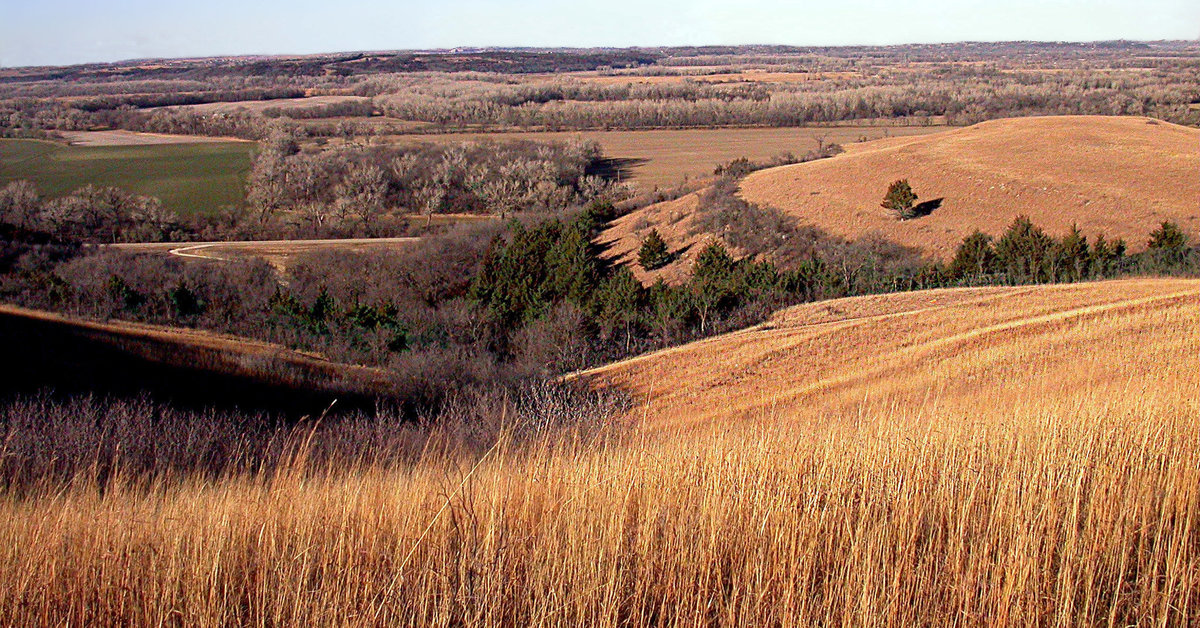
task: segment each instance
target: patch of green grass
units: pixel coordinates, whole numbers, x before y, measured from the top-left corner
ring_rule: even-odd
[[[44,197],[59,197],[88,184],[119,187],[135,193],[158,197],[165,207],[182,215],[211,213],[226,205],[241,206],[244,202],[244,184],[250,165],[250,155],[255,145],[247,142],[200,143],[133,146],[70,146],[35,140],[0,139],[0,187],[14,180],[27,179],[35,183]]]

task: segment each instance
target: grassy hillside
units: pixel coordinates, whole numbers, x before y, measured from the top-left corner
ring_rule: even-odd
[[[1137,397],[1140,386],[1131,394],[1125,377],[1162,366],[1177,369],[1195,365],[1195,350],[1200,334],[1185,321],[1196,318],[1195,304],[1200,288],[1198,281],[1157,279],[1038,286],[950,289],[858,297],[806,304],[783,310],[761,325],[588,371],[574,377],[625,387],[644,397],[650,425],[725,423],[735,418],[808,417],[869,399],[918,407],[933,394],[943,407],[951,401],[965,411],[988,412],[994,399],[1017,394],[1063,401],[1078,395],[1112,399]],[[1164,320],[1175,320],[1179,327],[1166,326]],[[1010,389],[1019,381],[1021,392]]]
[[[337,398],[340,408],[373,409],[376,397],[386,397],[389,387],[387,374],[375,369],[337,363],[268,343],[191,329],[114,321],[101,323],[74,319],[60,315],[0,304],[0,354],[8,364],[22,363],[0,382],[0,393],[32,393],[45,388],[63,392],[134,394],[146,392],[181,405],[239,407],[249,410],[317,414]]]
[[[160,198],[165,206],[181,214],[214,212],[224,205],[240,205],[244,200],[244,184],[254,144],[247,142],[231,142],[114,146],[67,146],[45,141],[0,139],[0,186],[14,180],[27,179],[33,181],[46,197],[60,196],[88,184],[120,187],[133,192]]]
[[[0,500],[0,620],[6,623],[249,625],[971,625],[1186,625],[1200,593],[1200,414],[1196,397],[1200,282],[1141,280],[1082,285],[941,291],[824,302],[788,310],[767,325],[599,369],[578,378],[627,386],[642,398],[626,432],[611,440],[584,437],[519,445],[503,438],[484,452],[431,453],[412,465],[373,464],[370,449],[348,468],[306,467],[301,447],[293,472],[184,479],[141,487],[135,481],[48,487],[42,497]]]
[[[1174,220],[1194,235],[1200,228],[1197,200],[1200,196],[1200,151],[1200,130],[1138,117],[1063,116],[998,120],[928,136],[890,139],[850,146],[845,154],[830,159],[756,172],[744,180],[741,193],[747,201],[774,206],[839,236],[857,237],[875,231],[889,239],[943,257],[950,257],[958,243],[977,228],[998,237],[1016,215],[1025,214],[1052,234],[1060,235],[1076,222],[1088,236],[1124,237],[1135,250],[1144,246],[1146,235],[1163,220]],[[879,206],[890,182],[907,177],[922,202],[930,201],[937,207],[927,216],[901,222]]]

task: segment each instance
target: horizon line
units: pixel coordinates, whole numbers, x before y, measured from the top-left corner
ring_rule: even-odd
[[[0,65],[0,69],[12,70],[48,68],[70,68],[92,66],[110,66],[157,61],[201,61],[227,59],[272,58],[298,58],[360,54],[440,54],[460,52],[521,51],[572,52],[589,51],[664,50],[698,48],[716,48],[729,49],[762,47],[829,50],[865,48],[871,49],[982,44],[1050,44],[1069,45],[1110,44],[1200,44],[1200,37],[1192,39],[1105,39],[1095,40],[1049,39],[1043,40],[1019,39],[928,41],[882,44],[860,43],[830,45],[767,43],[649,45],[615,46],[562,46],[476,45],[462,44],[448,47],[347,50],[330,50],[313,52],[237,53],[171,57],[163,56],[137,57],[107,61],[88,61],[64,64]]]

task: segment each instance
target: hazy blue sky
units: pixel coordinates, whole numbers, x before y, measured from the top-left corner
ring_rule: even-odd
[[[587,2],[544,0],[438,0],[432,1],[330,0],[0,0],[0,65],[63,64],[136,58],[265,53],[295,53],[491,45],[550,46],[605,46],[768,43],[804,45],[875,44],[977,40],[1020,40],[1192,39],[1200,37],[1200,0],[796,0],[618,0]]]

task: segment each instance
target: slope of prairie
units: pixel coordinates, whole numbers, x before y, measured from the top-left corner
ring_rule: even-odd
[[[371,462],[375,450],[364,447],[361,465],[305,466],[301,447],[294,472],[174,479],[143,488],[134,480],[97,487],[84,479],[19,497],[0,491],[0,619],[5,625],[622,626],[964,626],[1191,625],[1200,591],[1200,410],[1196,403],[1200,281],[1138,280],[1067,286],[949,290],[841,300],[792,308],[766,325],[592,371],[585,378],[624,385],[643,395],[642,428],[606,441],[588,436],[523,445],[502,439],[484,453],[438,454],[396,467]]]
[[[660,278],[669,284],[678,284],[687,279],[696,257],[707,244],[715,240],[715,236],[701,231],[695,225],[696,214],[701,196],[708,188],[675,199],[652,204],[625,215],[610,223],[598,237],[597,241],[603,248],[602,256],[614,262],[627,265],[639,281],[646,285],[651,285]],[[642,268],[638,262],[638,255],[642,242],[651,230],[657,230],[667,243],[675,257],[673,262],[663,267],[648,271]]]
[[[377,369],[332,362],[314,355],[293,351],[279,345],[200,330],[116,321],[98,322],[0,304],[0,356],[6,364],[22,364],[0,382],[0,391],[31,392],[48,387],[63,392],[84,392],[130,394],[144,391],[185,404],[236,406],[249,409],[307,413],[321,412],[336,398],[339,408],[373,409],[375,398],[386,396],[389,389],[388,375]]]
[[[1148,233],[1162,221],[1173,220],[1193,234],[1200,228],[1200,130],[1139,117],[1060,116],[998,120],[927,136],[886,139],[847,147],[847,152],[834,158],[757,172],[744,179],[741,193],[747,201],[770,205],[835,234],[854,238],[873,231],[902,244],[917,247],[944,258],[950,256],[961,239],[978,229],[998,237],[1017,215],[1025,214],[1052,234],[1062,234],[1075,222],[1090,236],[1102,233],[1110,238],[1123,237],[1135,251],[1143,247]],[[907,177],[922,201],[941,202],[928,216],[901,222],[879,205],[890,182]]]
[[[1200,284],[1195,280],[1145,279],[1047,286],[966,288],[850,298],[802,305],[779,312],[762,325],[583,372],[574,376],[631,389],[643,400],[650,425],[704,424],[774,415],[809,419],[875,398],[917,409],[925,398],[937,397],[939,405],[986,409],[999,398],[1068,399],[1078,395],[1124,397],[1149,393],[1137,376],[1163,364],[1170,366],[1195,389],[1200,380],[1196,355],[1200,347],[1200,313],[1196,306]]]

